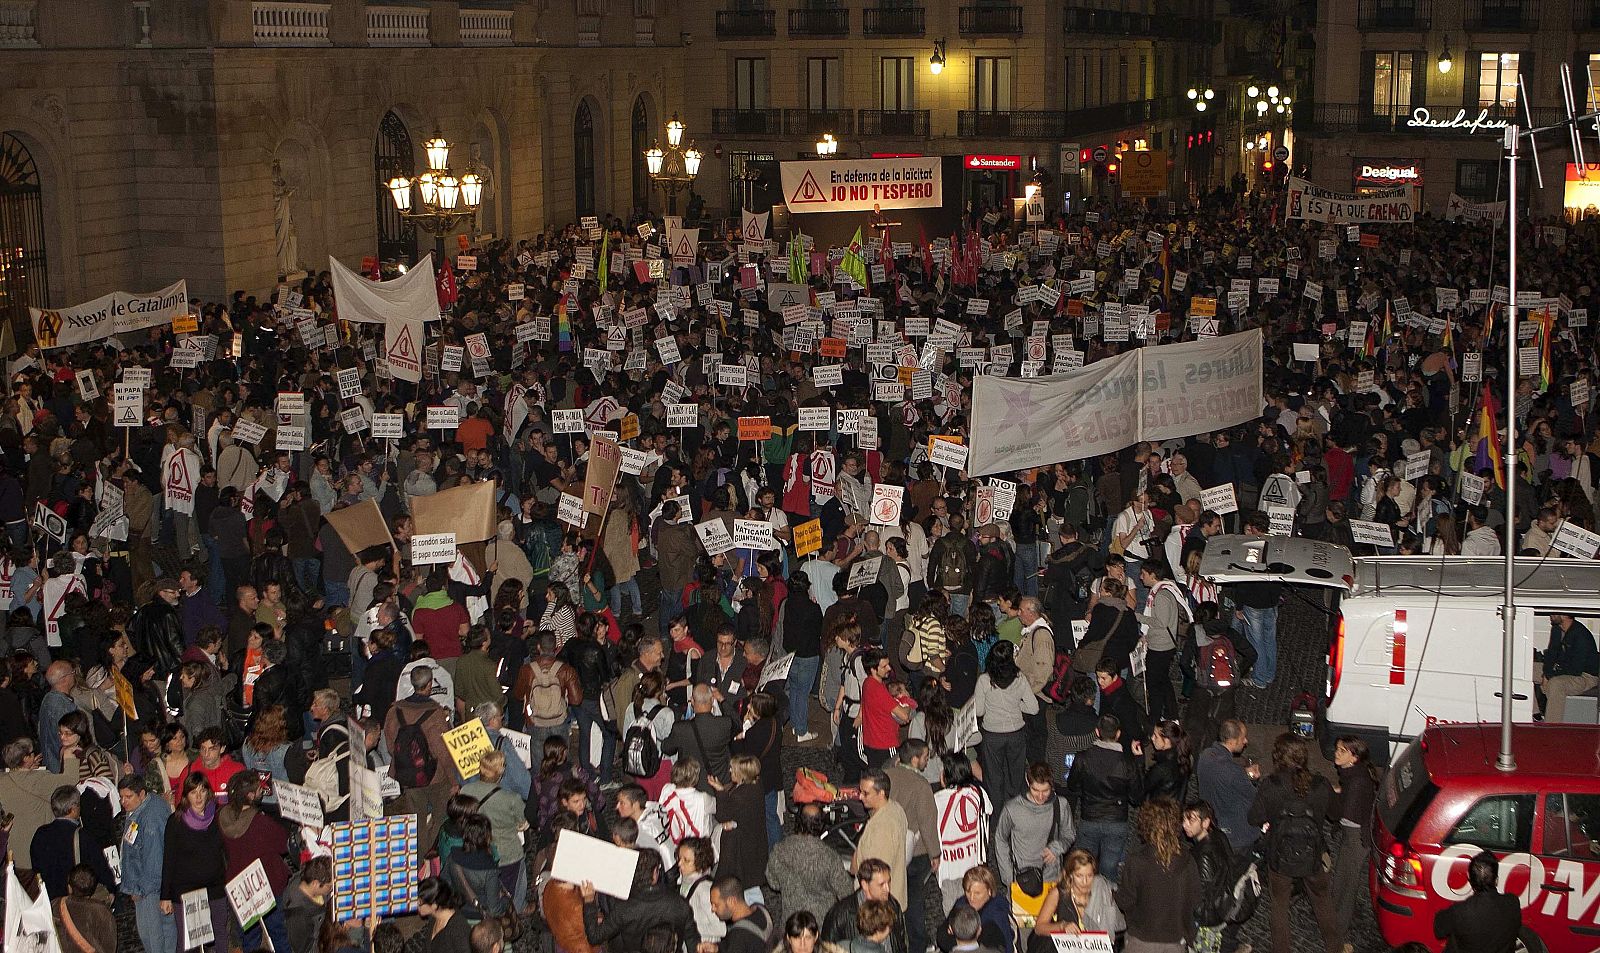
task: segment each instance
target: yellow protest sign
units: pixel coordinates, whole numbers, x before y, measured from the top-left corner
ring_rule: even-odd
[[[478,764],[480,757],[494,749],[480,718],[443,733],[443,738],[459,772],[463,779],[468,779],[477,775],[479,771]]]
[[[1191,298],[1189,306],[1189,316],[1194,317],[1215,317],[1216,313],[1217,301],[1215,297],[1197,297]]]
[[[186,312],[174,318],[172,327],[174,334],[197,333],[199,329],[198,317],[191,313]]]
[[[812,519],[793,527],[793,537],[797,556],[805,556],[820,550],[822,543],[822,532],[820,519]]]
[[[640,421],[637,415],[631,413],[624,416],[619,423],[619,436],[621,440],[626,441],[638,438],[640,434]]]

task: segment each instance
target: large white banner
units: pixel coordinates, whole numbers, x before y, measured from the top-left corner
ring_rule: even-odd
[[[935,208],[941,205],[941,158],[936,157],[799,161],[781,162],[781,176],[785,201],[791,213],[870,211],[876,206],[886,209],[903,208]]]
[[[1414,220],[1414,186],[1406,185],[1390,189],[1376,190],[1366,194],[1337,193],[1315,186],[1306,179],[1291,177],[1289,181],[1287,218],[1328,223],[1362,224],[1367,223],[1410,222]]]
[[[35,339],[42,349],[74,346],[99,340],[113,335],[170,323],[188,312],[186,281],[181,280],[153,293],[113,292],[79,305],[61,309],[30,309]]]
[[[1458,220],[1499,222],[1505,220],[1507,203],[1503,200],[1485,203],[1473,203],[1453,191],[1448,198],[1446,217],[1451,220]]]
[[[1257,418],[1262,412],[1261,330],[1257,329],[1223,337],[1133,350],[1070,373],[1036,378],[1008,378],[980,375],[974,381],[968,475],[980,476],[1113,453],[1140,440],[1166,440],[1229,427]]]
[[[344,266],[330,255],[329,262],[339,320],[383,325],[388,319],[424,321],[439,321],[438,297],[434,281],[434,270],[430,253],[403,275],[387,281],[373,282]]]

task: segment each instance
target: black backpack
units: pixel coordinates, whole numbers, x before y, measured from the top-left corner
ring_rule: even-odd
[[[654,716],[660,712],[662,706],[656,703],[647,710],[640,712],[640,717],[629,726],[623,738],[622,752],[625,769],[631,776],[645,778],[652,777],[660,770],[662,755],[651,726]]]
[[[408,789],[424,787],[432,783],[437,769],[437,763],[422,726],[433,711],[426,711],[414,721],[407,723],[402,710],[396,712],[399,726],[396,736],[393,755],[394,775],[401,788]]]
[[[1268,835],[1266,857],[1269,867],[1273,872],[1296,878],[1312,876],[1322,869],[1323,833],[1321,821],[1315,814],[1312,805],[1304,798],[1292,797],[1283,807],[1272,823]]]

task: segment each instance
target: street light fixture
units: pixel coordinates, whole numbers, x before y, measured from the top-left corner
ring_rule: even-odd
[[[826,133],[821,140],[816,143],[816,153],[819,157],[824,156],[828,156],[836,154],[838,149],[838,140],[830,133]]]
[[[452,232],[464,221],[476,216],[482,204],[484,179],[478,172],[469,170],[457,177],[449,167],[450,144],[437,129],[432,137],[422,144],[430,170],[415,178],[399,174],[385,183],[397,211],[403,219],[419,226],[435,236],[435,253],[441,264],[444,260],[443,237]]]
[[[1437,64],[1438,71],[1442,74],[1448,74],[1453,67],[1453,58],[1449,50],[1447,34],[1446,35],[1442,51],[1439,57]]]
[[[930,72],[934,75],[939,75],[944,68],[947,48],[945,39],[942,38],[934,41],[934,51],[929,61]]]
[[[696,148],[692,139],[687,147],[682,146],[686,127],[675,114],[666,125],[667,148],[663,149],[657,142],[644,152],[648,175],[655,185],[662,190],[668,201],[668,213],[676,215],[676,194],[689,188],[698,174],[703,156]]]

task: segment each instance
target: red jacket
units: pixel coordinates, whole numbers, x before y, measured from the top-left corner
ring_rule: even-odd
[[[434,658],[440,660],[456,658],[462,655],[461,629],[469,624],[470,618],[464,606],[456,601],[447,605],[437,608],[415,610],[412,615],[412,626],[415,633],[426,641]]]

